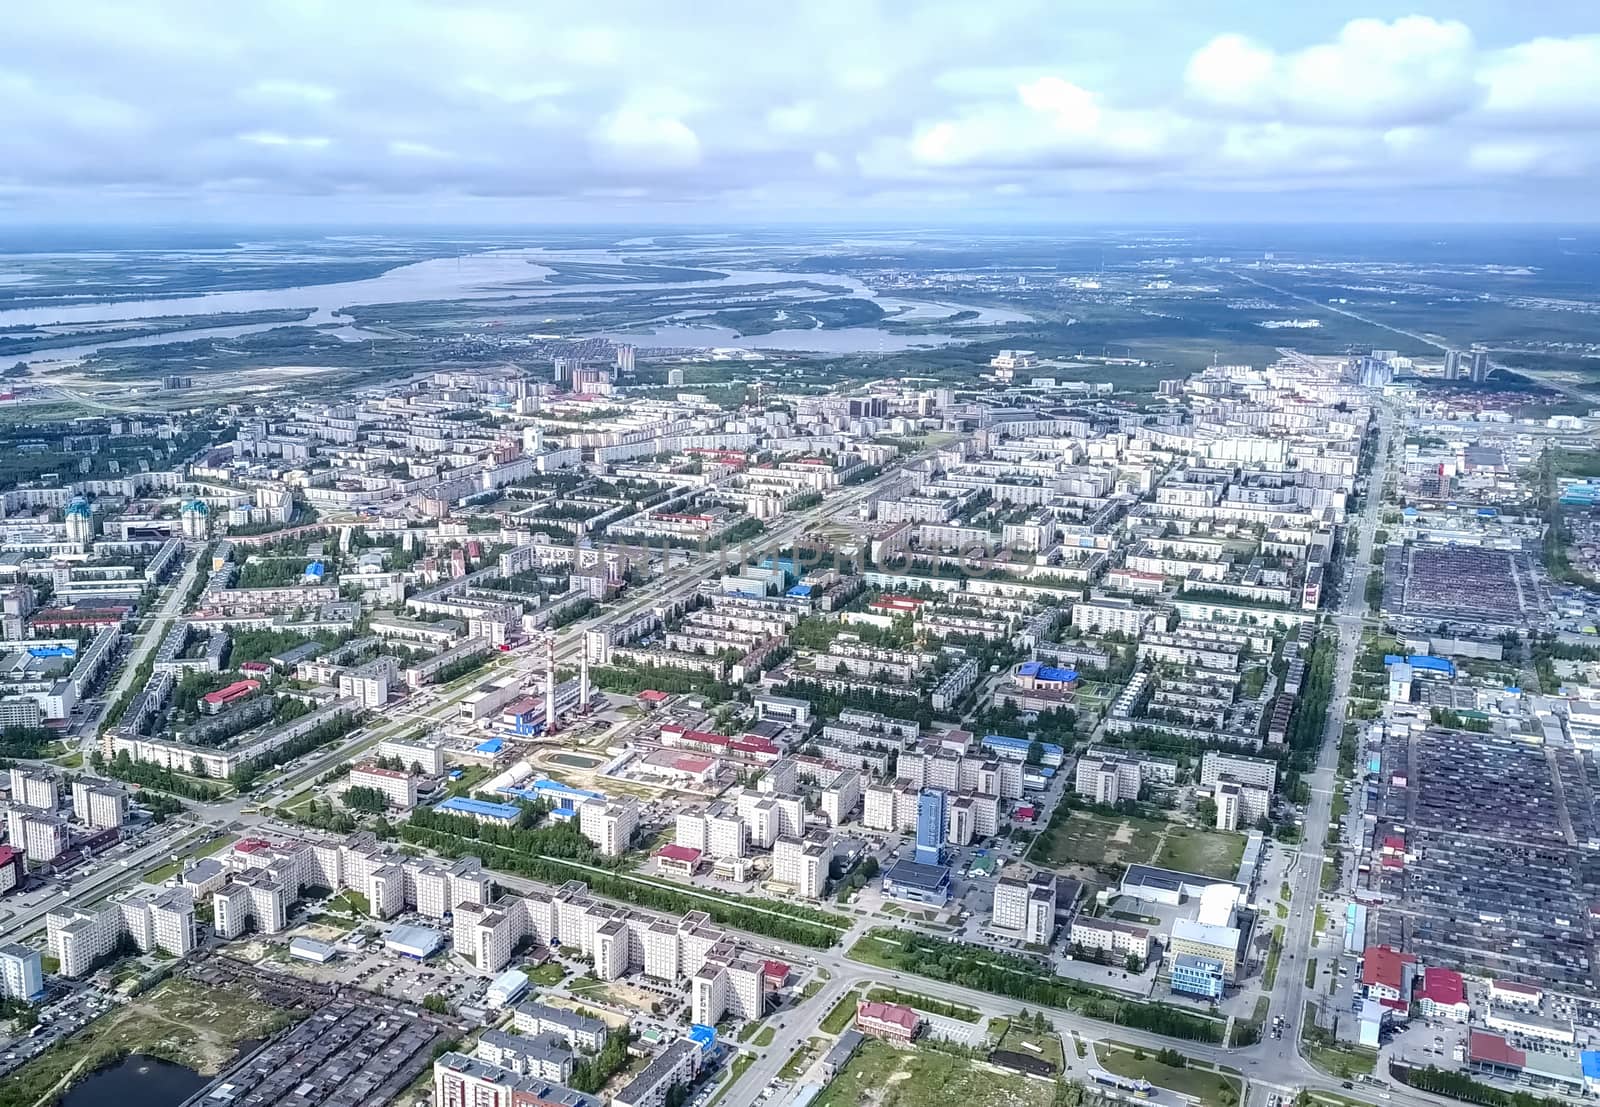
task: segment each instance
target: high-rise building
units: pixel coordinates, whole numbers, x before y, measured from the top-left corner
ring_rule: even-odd
[[[616,347],[615,354],[615,369],[620,372],[631,372],[635,370],[636,349],[633,345],[621,344]]]
[[[1444,379],[1448,381],[1459,380],[1461,355],[1460,351],[1454,349],[1445,351],[1444,366]]]
[[[946,837],[947,805],[946,793],[936,789],[926,789],[919,795],[915,855],[915,859],[919,864],[938,865],[940,861],[941,846]]]
[[[1488,354],[1484,351],[1477,351],[1472,354],[1471,367],[1471,380],[1475,383],[1482,383],[1486,381],[1489,374],[1490,366]]]
[[[42,997],[45,991],[42,967],[42,954],[37,950],[14,943],[0,946],[0,998],[32,1002]]]

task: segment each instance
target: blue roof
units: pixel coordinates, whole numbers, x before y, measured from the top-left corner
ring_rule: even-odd
[[[70,658],[76,656],[76,651],[74,647],[62,645],[60,646],[41,646],[29,647],[27,651],[30,656],[40,659],[57,658]]]
[[[1586,1050],[1581,1052],[1580,1056],[1582,1073],[1586,1079],[1600,1079],[1600,1051],[1592,1050]]]
[[[1418,509],[1409,506],[1403,509],[1402,514],[1408,517],[1414,517],[1419,514]]]
[[[516,805],[496,803],[458,796],[449,798],[436,806],[434,810],[449,813],[456,813],[510,820],[518,817],[521,811]]]
[[[1485,517],[1493,517],[1498,515],[1497,509],[1490,507],[1480,507],[1476,512],[1478,516]]]
[[[548,778],[540,778],[530,782],[512,787],[505,787],[498,790],[502,793],[532,800],[549,799],[553,796],[577,799],[606,799],[603,793],[576,788]]]
[[[1069,683],[1074,682],[1079,678],[1075,670],[1051,666],[1044,666],[1039,671],[1037,675],[1039,679],[1043,680]]]
[[[809,597],[812,593],[812,586],[807,584],[797,584],[789,589],[787,595],[798,597]]]
[[[1030,740],[1000,735],[986,735],[981,740],[980,744],[998,749],[1008,749],[1026,751],[1031,745]],[[1047,756],[1060,756],[1065,752],[1060,745],[1049,743],[1040,743]]]
[[[490,738],[474,747],[476,752],[489,753],[497,753],[501,751],[503,747],[503,740],[499,738]]]
[[[1043,667],[1043,663],[1037,660],[1025,662],[1018,668],[1018,676],[1037,676]]]
[[[717,1035],[714,1027],[702,1024],[691,1024],[689,1035],[690,1040],[700,1045],[703,1051],[707,1052],[716,1045]]]
[[[1454,664],[1447,659],[1435,657],[1430,655],[1412,655],[1404,656],[1388,654],[1384,656],[1384,666],[1390,666],[1404,662],[1417,669],[1443,673],[1453,677],[1455,673]]]
[[[324,575],[324,564],[320,561],[314,561],[308,565],[305,571],[305,576],[320,578]]]

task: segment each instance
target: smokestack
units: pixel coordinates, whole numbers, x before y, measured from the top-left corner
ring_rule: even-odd
[[[580,713],[587,714],[590,708],[590,686],[589,663],[586,649],[582,656],[580,670]]]
[[[553,637],[547,639],[547,666],[546,679],[545,730],[546,734],[555,732],[557,722],[556,709],[556,673],[553,650]]]

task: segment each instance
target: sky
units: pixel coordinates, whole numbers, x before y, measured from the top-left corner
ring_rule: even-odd
[[[1465,0],[1444,4],[1018,0],[948,3],[853,1],[551,4],[542,0],[279,0],[259,5],[163,0],[74,0],[12,6],[0,55],[0,222],[15,225],[99,222],[543,223],[566,222],[1139,222],[1144,221],[1595,222],[1600,203],[1600,15],[1592,0]]]

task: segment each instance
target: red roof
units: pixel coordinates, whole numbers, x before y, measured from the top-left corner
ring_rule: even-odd
[[[697,864],[703,854],[700,850],[685,846],[674,844],[668,844],[657,851],[656,856],[667,860],[691,864]]]
[[[1418,1000],[1428,1000],[1444,1006],[1455,1006],[1465,1002],[1465,987],[1462,975],[1452,970],[1441,968],[1430,968],[1425,971],[1423,985],[1417,994]]]
[[[728,742],[729,749],[743,752],[773,754],[781,752],[779,747],[769,739],[755,735],[746,735]]]
[[[728,745],[729,740],[728,736],[712,732],[705,732],[689,729],[677,724],[669,724],[662,727],[660,735],[664,738],[680,738],[683,742],[723,747]]]
[[[1416,965],[1415,955],[1400,952],[1386,946],[1367,946],[1362,975],[1362,984],[1387,987],[1397,991],[1403,990],[1406,978],[1405,967]]]
[[[1034,807],[1030,805],[1021,805],[1015,809],[1014,814],[1015,818],[1033,820],[1036,815],[1036,811]]]
[[[1540,989],[1511,981],[1494,979],[1491,986],[1496,990],[1505,991],[1528,996],[1537,996],[1541,994]]]
[[[1384,838],[1383,843],[1383,848],[1403,851],[1405,848],[1405,843],[1403,838],[1393,835],[1389,835]]]
[[[637,698],[650,703],[661,703],[669,699],[669,694],[654,690],[645,690],[638,693]]]
[[[858,1002],[857,1018],[898,1025],[909,1031],[914,1031],[919,1021],[919,1017],[913,1009],[900,1005],[867,1001]]]
[[[681,755],[674,760],[673,767],[680,771],[697,774],[703,773],[712,767],[715,763],[714,759],[700,755]]]
[[[259,681],[247,679],[238,681],[208,694],[202,697],[204,703],[214,705],[229,703],[259,689],[261,685]]]
[[[255,661],[245,662],[238,666],[241,671],[250,672],[270,672],[271,668],[267,663]]]
[[[1526,1053],[1513,1047],[1506,1039],[1498,1035],[1481,1031],[1472,1031],[1470,1036],[1469,1061],[1521,1069],[1526,1064]]]
[[[14,860],[23,856],[22,851],[6,845],[0,845],[0,866],[10,865]]]
[[[775,960],[766,960],[763,964],[763,973],[765,977],[780,984],[787,980],[791,969],[789,965],[783,962]]]

